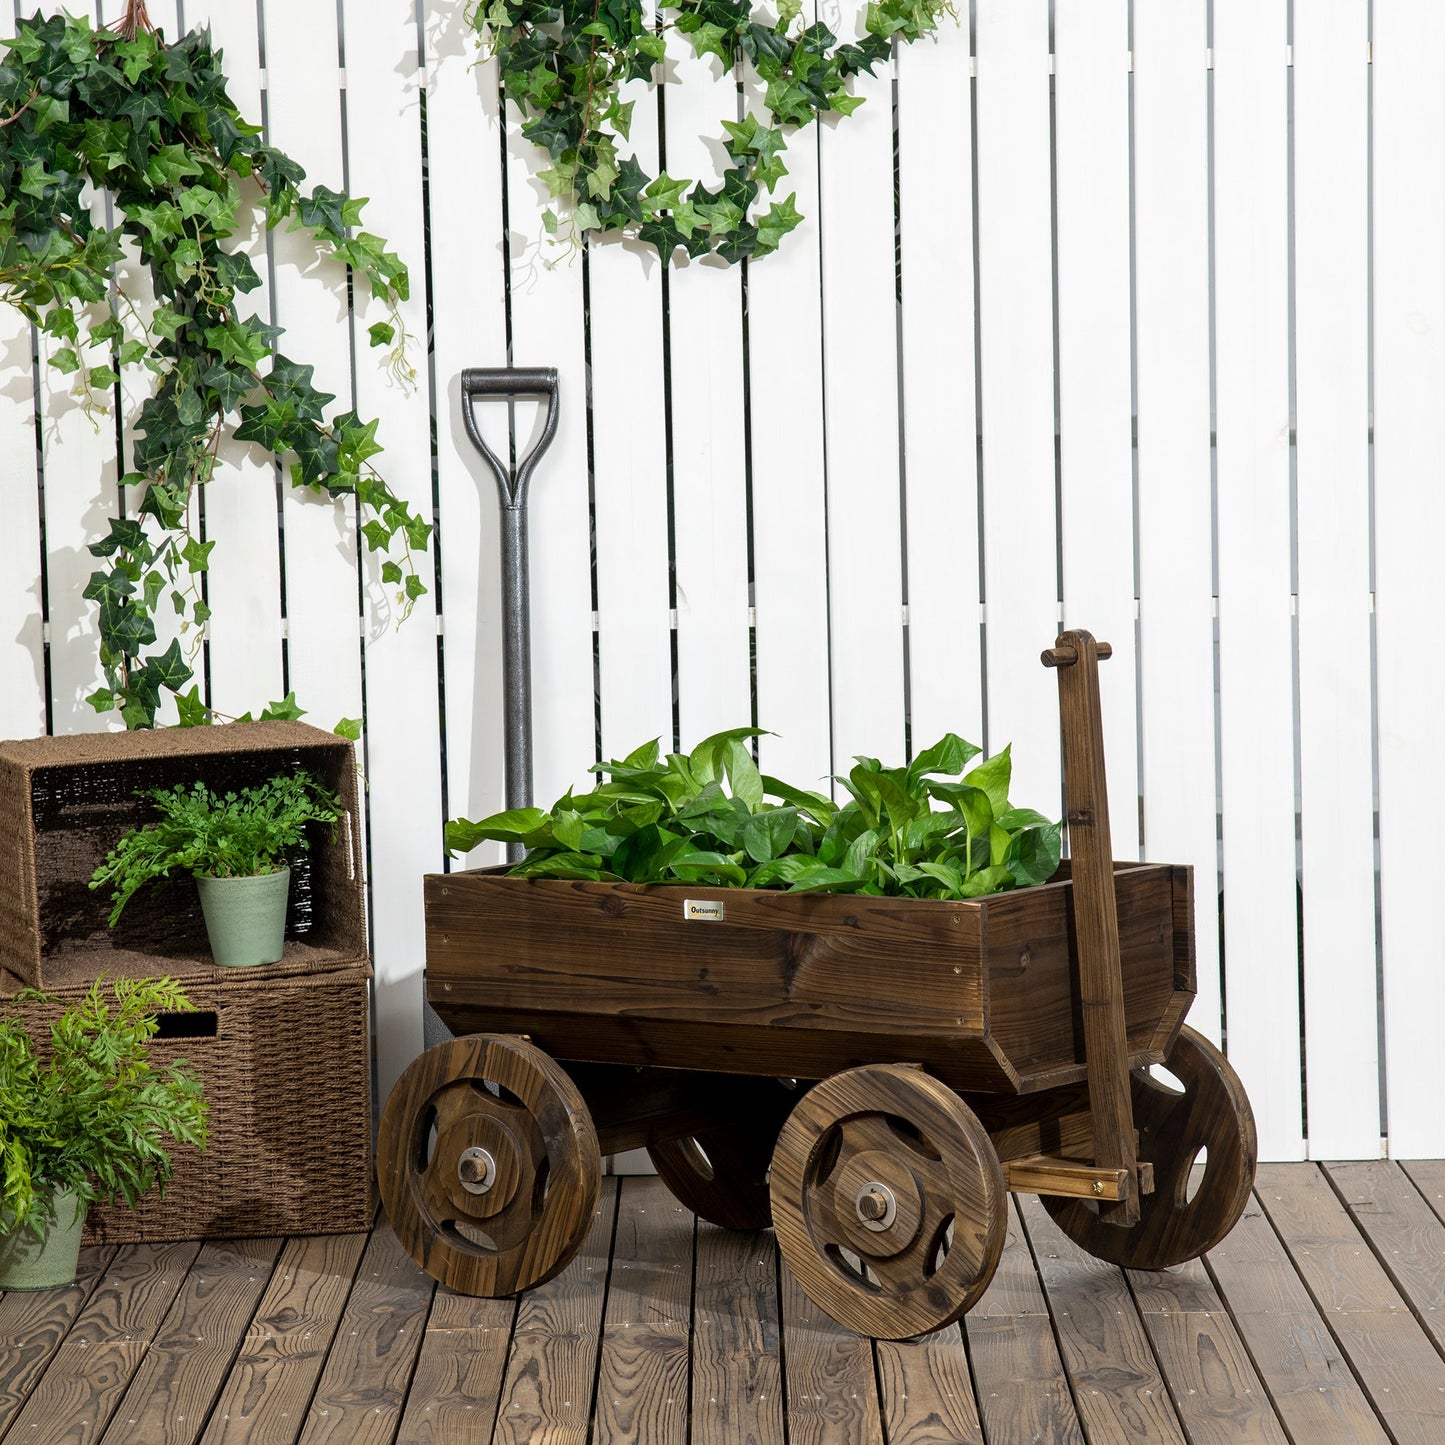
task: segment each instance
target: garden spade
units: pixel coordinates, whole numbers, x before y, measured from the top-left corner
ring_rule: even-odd
[[[532,725],[530,671],[530,612],[527,569],[528,555],[527,516],[529,484],[537,464],[557,433],[559,396],[558,375],[554,368],[477,368],[464,370],[461,379],[463,417],[468,436],[494,473],[502,508],[501,557],[505,763],[505,799],[508,810],[532,804]],[[546,410],[541,437],[513,469],[495,454],[482,435],[473,409],[477,398],[505,399],[510,407],[518,398],[546,397]],[[509,845],[509,857],[520,856],[520,845]]]

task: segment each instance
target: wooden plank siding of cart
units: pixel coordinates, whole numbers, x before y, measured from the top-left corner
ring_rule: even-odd
[[[429,877],[425,886],[429,999],[455,1032],[520,1032],[558,1059],[814,1078],[885,1056],[921,1065],[962,1093],[1027,1094],[1084,1081],[1086,1068],[1074,946],[1073,896],[1066,870],[1051,884],[963,902],[512,878],[495,869]],[[1115,871],[1129,1068],[1161,1062],[1194,996],[1194,951],[1190,868],[1119,862]]]

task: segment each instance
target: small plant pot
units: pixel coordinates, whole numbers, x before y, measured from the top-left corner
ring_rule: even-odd
[[[0,1235],[0,1291],[35,1291],[68,1285],[75,1280],[82,1233],[86,1216],[86,1204],[68,1190],[55,1190],[52,1195],[54,1218],[52,1223],[28,1226]]]
[[[197,875],[196,880],[214,962],[219,966],[238,967],[275,963],[282,957],[289,886],[289,867],[276,872],[243,878],[217,878]]]

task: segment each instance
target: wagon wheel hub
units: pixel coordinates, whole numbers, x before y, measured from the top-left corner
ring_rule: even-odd
[[[886,1258],[904,1251],[918,1239],[928,1213],[924,1195],[928,1182],[947,1184],[932,1178],[932,1168],[912,1168],[934,1162],[902,1156],[895,1140],[891,1154],[885,1149],[866,1147],[875,1131],[855,1120],[843,1129],[842,1156],[828,1182],[831,1187],[831,1217],[833,1242],[871,1257]]]
[[[489,1236],[499,1227],[509,1238],[529,1229],[541,1203],[539,1186],[546,1184],[547,1146],[536,1120],[523,1106],[462,1081],[436,1095],[437,1139],[430,1161],[421,1173],[422,1189],[441,1218],[451,1212],[459,1221],[490,1221]]]
[[[886,1230],[896,1218],[897,1206],[896,1199],[886,1185],[878,1181],[870,1181],[860,1190],[855,1202],[859,1219],[866,1228],[875,1231]]]
[[[473,1146],[464,1150],[458,1162],[458,1177],[464,1189],[473,1194],[481,1194],[490,1190],[496,1179],[496,1163],[494,1157],[484,1148]]]

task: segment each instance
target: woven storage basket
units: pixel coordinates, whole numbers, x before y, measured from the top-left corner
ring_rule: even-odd
[[[161,1068],[183,1057],[202,1079],[210,1111],[210,1142],[204,1154],[183,1145],[170,1148],[175,1173],[163,1197],[152,1190],[134,1212],[121,1206],[91,1208],[86,1243],[151,1242],[178,1239],[350,1232],[369,1229],[374,1212],[368,1002],[369,964],[362,958],[341,971],[277,977],[254,969],[229,982],[186,981],[186,990],[198,1012],[163,1016],[161,1034],[151,1045],[152,1063]],[[85,989],[61,991],[56,1004],[0,1002],[0,1012],[19,1011],[43,1048],[49,1023]],[[10,1000],[22,985],[13,975],[0,974],[0,999]]]
[[[366,953],[355,761],[351,743],[333,734],[293,721],[56,737],[0,744],[0,966],[29,984],[52,990],[87,984],[101,973],[143,977],[164,973],[190,981],[222,982],[229,971],[213,966],[193,880],[181,877],[132,898],[115,930],[107,927],[110,895],[87,887],[93,872],[123,833],[158,816],[137,791],[202,780],[219,793],[255,784],[304,767],[339,795],[346,815],[336,827],[313,827],[308,848],[293,858],[286,950],[281,962],[266,969],[273,976],[331,969]]]

